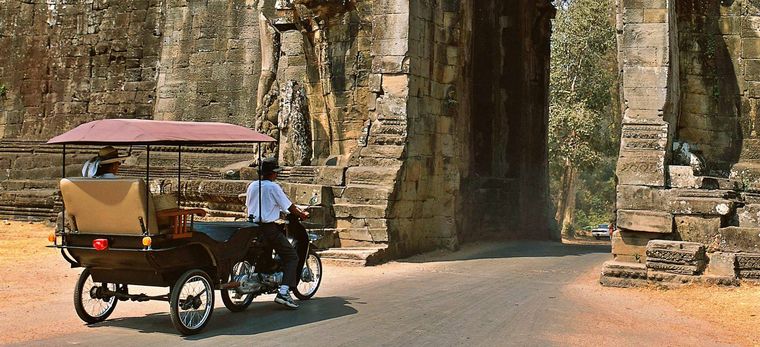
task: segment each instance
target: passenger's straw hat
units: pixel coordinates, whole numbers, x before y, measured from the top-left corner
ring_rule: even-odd
[[[100,165],[113,163],[116,162],[123,162],[126,158],[126,156],[123,157],[119,156],[118,150],[111,146],[107,146],[100,149],[98,155],[99,163]]]

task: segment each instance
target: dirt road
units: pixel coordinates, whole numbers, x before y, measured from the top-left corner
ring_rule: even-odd
[[[179,337],[170,323],[166,302],[137,303],[121,302],[110,320],[90,326],[83,325],[73,311],[71,294],[78,270],[69,268],[52,250],[40,251],[30,261],[20,249],[2,249],[1,265],[13,268],[3,285],[0,303],[0,344],[19,343],[26,345],[160,345],[192,343],[203,345],[315,345],[320,346],[391,345],[517,345],[521,346],[566,345],[581,346],[604,345],[750,345],[759,343],[757,331],[710,318],[715,315],[727,316],[734,313],[732,305],[708,315],[700,314],[689,307],[704,306],[704,297],[692,303],[687,296],[670,298],[671,293],[648,290],[603,288],[597,284],[599,267],[609,256],[609,246],[521,242],[466,245],[459,253],[436,252],[372,268],[352,268],[326,267],[323,285],[315,299],[304,303],[297,312],[285,311],[271,302],[271,297],[261,297],[245,312],[234,314],[224,309],[217,295],[217,307],[203,335]],[[719,296],[732,291],[718,288],[700,288],[695,293],[713,292]],[[46,230],[24,231],[44,241]],[[0,247],[7,247],[8,233],[0,230]],[[756,326],[754,317],[742,317],[745,327]],[[748,305],[739,314],[750,314],[759,307]],[[35,244],[22,238],[10,244]],[[759,291],[748,288],[749,298]]]

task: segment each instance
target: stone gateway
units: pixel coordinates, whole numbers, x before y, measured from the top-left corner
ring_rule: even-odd
[[[279,139],[279,144],[261,149],[289,166],[282,175],[286,192],[298,202],[318,201],[317,219],[327,225],[328,247],[354,247],[360,263],[385,256],[400,256],[440,247],[455,248],[463,241],[483,237],[553,239],[549,209],[546,138],[548,115],[547,88],[550,30],[554,9],[549,0],[274,0],[196,1],[158,0],[73,2],[12,0],[0,7],[0,130],[0,216],[50,218],[61,205],[55,188],[60,174],[60,148],[43,144],[47,139],[93,119],[116,118],[227,122],[253,128]],[[224,146],[183,148],[183,185],[176,185],[176,147],[151,147],[153,190],[180,191],[190,206],[202,207],[215,217],[239,217],[243,205],[237,197],[255,173],[248,167],[259,148]],[[656,183],[666,151],[659,149],[654,154],[642,149],[635,159],[651,172],[643,183]],[[145,148],[122,148],[131,156],[122,169],[124,174],[140,175],[144,170]],[[66,174],[75,176],[96,148],[72,147]],[[664,138],[674,133],[665,126]]]

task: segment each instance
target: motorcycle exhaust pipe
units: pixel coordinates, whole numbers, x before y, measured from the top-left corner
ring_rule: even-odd
[[[222,285],[220,288],[221,289],[235,289],[240,287],[241,285],[242,284],[238,281],[234,281]]]

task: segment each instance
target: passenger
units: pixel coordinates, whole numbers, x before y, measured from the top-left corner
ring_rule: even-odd
[[[117,149],[111,146],[107,146],[100,149],[97,157],[89,161],[87,161],[97,165],[97,169],[92,177],[97,178],[116,178],[121,164],[125,159],[127,157],[120,157]]]
[[[266,158],[261,165],[261,171],[262,182],[254,181],[248,186],[246,196],[246,207],[249,220],[260,224],[262,228],[262,234],[265,245],[274,249],[281,258],[283,263],[283,280],[278,293],[274,301],[293,309],[297,309],[298,305],[293,300],[289,292],[291,288],[297,285],[298,254],[292,245],[274,222],[279,218],[281,212],[290,212],[302,219],[307,219],[309,214],[301,210],[291,202],[279,185],[274,182],[281,170],[275,158]],[[261,186],[261,206],[259,202],[259,186]],[[258,215],[260,210],[263,218]]]

